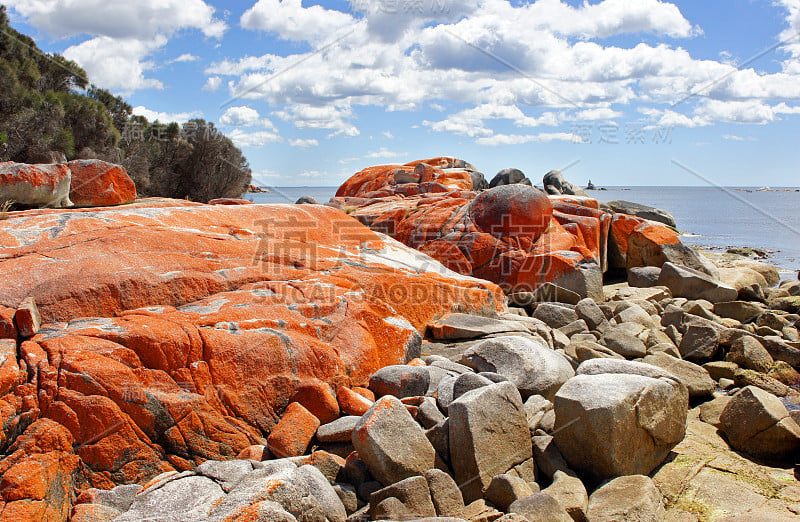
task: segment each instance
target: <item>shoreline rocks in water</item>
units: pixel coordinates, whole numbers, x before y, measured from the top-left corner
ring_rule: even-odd
[[[626,214],[602,212],[594,199],[547,195],[517,183],[477,192],[478,170],[460,159],[437,158],[402,166],[374,167],[353,176],[329,205],[205,205],[155,198],[120,207],[12,212],[0,224],[0,263],[5,285],[0,300],[0,410],[2,416],[0,518],[14,520],[400,520],[446,517],[452,520],[622,520],[722,519],[747,516],[776,521],[800,514],[800,486],[794,475],[800,443],[800,314],[800,281],[780,281],[773,267],[744,258],[708,259],[681,244],[669,227]],[[538,255],[561,266],[536,272],[542,278],[524,292],[520,284]],[[608,270],[626,271],[631,283],[602,284]],[[491,276],[512,294],[475,274]],[[348,204],[351,216],[332,207]]]

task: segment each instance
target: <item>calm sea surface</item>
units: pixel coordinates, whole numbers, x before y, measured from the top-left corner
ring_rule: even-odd
[[[602,201],[625,200],[661,208],[673,214],[679,229],[686,232],[682,239],[685,243],[722,251],[731,247],[750,247],[764,249],[771,252],[766,261],[781,268],[795,272],[800,270],[800,192],[790,191],[757,191],[753,188],[736,189],[732,188],[722,189],[711,187],[634,187],[628,188],[610,187],[603,191],[591,191],[590,195]],[[269,194],[247,194],[246,198],[258,203],[294,203],[300,196],[310,195],[323,204],[334,195],[337,187],[274,187]]]

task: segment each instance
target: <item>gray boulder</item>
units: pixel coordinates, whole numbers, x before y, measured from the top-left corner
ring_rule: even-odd
[[[373,521],[378,519],[377,509],[381,502],[389,498],[396,498],[402,503],[404,511],[415,519],[438,516],[431,497],[428,482],[423,476],[414,476],[395,483],[371,494],[370,499],[370,517]]]
[[[632,267],[627,271],[628,277],[628,283],[631,287],[648,288],[658,285],[658,281],[660,276],[661,271],[660,267],[647,266],[645,267]]]
[[[317,200],[313,197],[312,196],[304,195],[299,198],[295,203],[296,204],[319,204]]]
[[[773,358],[767,350],[756,338],[749,336],[743,336],[734,340],[726,357],[726,361],[736,363],[740,367],[766,373],[773,367],[775,362]]]
[[[498,172],[489,184],[489,188],[493,188],[497,186],[516,184],[532,185],[531,181],[525,176],[523,172],[518,169],[512,168],[507,168]]]
[[[600,342],[605,346],[614,352],[627,358],[635,358],[644,357],[648,351],[643,341],[636,337],[627,333],[619,327],[607,329]]]
[[[460,487],[466,503],[480,499],[494,476],[506,472],[532,459],[532,444],[521,397],[514,385],[509,382],[502,382],[470,391],[450,404],[449,411],[450,457],[456,480]]]
[[[639,522],[659,522],[665,519],[665,510],[662,500],[662,495],[651,478],[641,475],[632,475],[616,478],[604,484],[591,495],[588,507],[587,518],[593,522],[616,522],[622,520],[627,520]]]
[[[712,395],[716,384],[706,369],[694,363],[673,357],[664,353],[654,353],[643,358],[644,363],[663,368],[678,378],[679,381],[686,387],[690,397],[703,397]]]
[[[658,285],[668,287],[674,296],[690,299],[704,299],[713,303],[735,300],[739,294],[737,290],[718,281],[698,270],[666,262],[662,267],[658,281]]]
[[[533,314],[534,318],[544,322],[548,326],[552,328],[559,328],[567,325],[579,319],[578,315],[574,309],[563,305],[551,303],[539,303]]]
[[[655,378],[641,375],[617,373],[582,374],[580,366],[578,375],[566,382],[555,396],[554,405],[556,420],[554,432],[555,442],[569,465],[595,483],[618,475],[648,474],[665,459],[671,449],[684,438],[688,405],[688,394],[685,387],[672,376]],[[581,364],[612,364],[631,367],[634,363],[612,359],[594,359]],[[641,364],[645,372],[670,374],[652,366]]]
[[[421,396],[425,395],[428,389],[430,381],[430,376],[426,367],[402,365],[390,365],[380,369],[370,377],[369,388],[378,396],[391,395],[398,398]]]
[[[543,185],[546,192],[552,195],[569,195],[588,196],[584,190],[565,180],[563,174],[558,170],[552,170],[543,176]]]
[[[537,494],[517,500],[509,508],[509,513],[516,513],[522,515],[531,521],[566,522],[573,522],[573,520],[563,507],[553,497],[546,493],[537,493]]]
[[[191,474],[175,480],[171,480],[156,488],[149,488],[134,497],[129,509],[115,520],[123,522],[137,522],[141,520],[154,519],[174,521],[182,521],[199,520],[205,518],[218,501],[225,498],[225,493],[218,483],[208,477]]]
[[[747,386],[735,394],[725,407],[720,416],[720,427],[727,437],[733,448],[761,458],[792,459],[800,447],[800,426],[791,418],[782,402],[776,397],[754,386]]]
[[[524,398],[535,394],[551,399],[560,386],[575,374],[572,367],[565,357],[535,340],[517,336],[506,336],[487,340],[475,345],[464,352],[460,362],[480,372],[493,372],[501,375],[513,383]]]
[[[386,486],[412,476],[421,475],[425,471],[434,467],[436,453],[421,427],[397,398],[390,396],[386,396],[381,398],[364,414],[353,432],[352,442],[361,459],[366,463],[375,478]]]
[[[491,482],[485,493],[486,500],[488,500],[500,509],[506,512],[512,503],[520,499],[533,495],[539,491],[534,491],[529,483],[522,479],[516,476],[507,474],[499,474],[492,478]]]
[[[461,516],[465,507],[462,494],[455,481],[449,474],[437,469],[432,469],[425,472],[424,476],[427,481],[431,496],[436,512],[437,516],[444,517],[456,517]]]
[[[634,216],[662,223],[674,228],[676,227],[676,223],[674,217],[668,212],[664,210],[649,206],[622,200],[612,200],[606,204],[616,213],[620,213]]]

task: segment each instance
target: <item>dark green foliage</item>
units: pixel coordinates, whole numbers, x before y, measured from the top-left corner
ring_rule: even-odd
[[[33,40],[9,27],[4,7],[0,5],[0,161],[36,162],[45,161],[55,153],[62,153],[68,158],[97,158],[123,164],[136,184],[139,195],[170,197],[203,201],[219,197],[239,197],[251,181],[251,172],[240,150],[211,124],[201,120],[193,120],[182,127],[176,123],[148,122],[146,118],[132,115],[132,107],[122,98],[91,84],[82,68],[59,55],[50,55],[40,51]]]

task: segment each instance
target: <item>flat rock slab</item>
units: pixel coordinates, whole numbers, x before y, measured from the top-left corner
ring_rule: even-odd
[[[689,412],[685,439],[672,449],[676,456],[663,465],[653,476],[654,482],[664,496],[667,508],[664,521],[699,520],[720,521],[727,520],[795,520],[800,518],[800,482],[795,478],[793,468],[773,467],[749,460],[731,449],[716,428],[699,420],[699,409],[695,408]]]
[[[471,339],[502,332],[529,332],[522,322],[498,319],[466,314],[449,314],[428,324],[428,331],[432,338],[438,340],[448,340]]]

